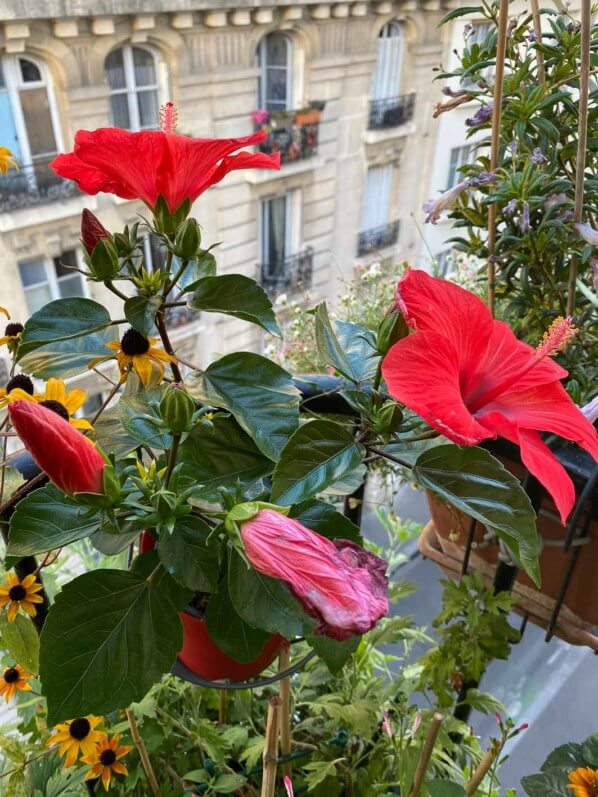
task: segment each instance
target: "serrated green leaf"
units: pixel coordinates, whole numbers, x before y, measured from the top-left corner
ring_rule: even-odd
[[[115,353],[105,345],[115,337],[115,328],[109,327],[108,329],[79,337],[62,340],[55,340],[25,354],[20,359],[21,370],[38,379],[48,379],[52,377],[66,379],[87,371],[89,362],[94,359],[106,356],[112,357]]]
[[[19,502],[10,520],[9,540],[6,555],[23,557],[47,552],[89,536],[100,528],[102,521],[101,513],[89,514],[89,509],[75,503],[54,485],[49,484],[34,491]]]
[[[218,591],[210,597],[205,615],[205,621],[210,638],[227,655],[239,662],[251,662],[259,656],[269,636],[267,632],[254,628],[244,621],[234,608],[229,593],[228,585],[226,579],[220,582]]]
[[[338,538],[350,540],[359,544],[363,542],[359,527],[328,503],[314,499],[311,499],[302,503],[292,506],[289,515],[307,527],[323,536],[333,539]]]
[[[26,750],[24,742],[20,739],[12,736],[0,735],[0,748],[5,755],[12,761],[16,763],[23,763],[26,758]]]
[[[259,355],[247,352],[229,354],[213,363],[203,372],[196,372],[191,375],[189,391],[194,397],[231,412],[239,424],[253,439],[260,451],[270,458],[276,460],[290,435],[294,432],[298,424],[300,395],[290,375],[278,365]]]
[[[53,725],[63,720],[92,713],[102,715],[128,706],[131,702],[140,700],[160,677],[170,670],[182,645],[182,628],[179,613],[188,601],[190,593],[181,587],[161,568],[147,580],[137,573],[115,570],[97,570],[82,575],[63,587],[50,610],[41,636],[40,675],[48,706],[48,723]]]
[[[199,518],[192,516],[188,516],[179,519],[172,534],[161,534],[158,545],[158,553],[163,564],[169,574],[184,586],[196,592],[212,592],[216,590],[218,580],[219,566],[218,548],[214,545],[208,545],[207,540],[212,531],[210,527]]]
[[[528,497],[518,480],[504,468],[502,464],[486,450],[476,447],[467,448],[455,445],[441,445],[423,453],[417,460],[412,473],[415,480],[423,487],[430,490],[462,511],[495,530],[513,552],[531,579],[539,585],[540,579],[535,514]]]
[[[4,467],[4,476],[2,493],[0,495],[0,502],[4,503],[24,484],[26,480],[17,468],[8,465]]]
[[[284,505],[302,502],[314,496],[349,473],[360,465],[365,455],[365,448],[355,441],[352,433],[340,425],[330,421],[314,420],[303,425],[293,434],[282,451],[274,471],[271,497],[274,502]]]
[[[307,641],[325,663],[332,674],[338,673],[344,666],[358,648],[361,636],[353,636],[346,640],[341,641],[333,639],[329,637],[320,635],[307,636]]]
[[[39,651],[40,645],[38,633],[29,617],[18,614],[13,622],[9,624],[6,613],[1,613],[0,618],[0,637],[4,645],[8,650],[14,662],[19,664],[27,671],[33,674],[37,674],[39,670]]]
[[[110,315],[104,306],[92,300],[78,297],[61,299],[50,302],[33,314],[25,324],[19,343],[18,354],[18,359],[38,348],[49,343],[90,335],[107,328],[110,323]]]
[[[544,773],[522,777],[521,783],[528,797],[561,797],[569,793],[567,789],[569,782],[568,775],[571,769],[553,769]]]
[[[192,296],[188,304],[190,308],[207,312],[214,312],[226,314],[256,324],[272,334],[280,338],[281,334],[271,302],[264,289],[253,280],[243,275],[235,274],[227,274],[219,276],[207,276],[197,282]]]
[[[244,776],[234,773],[225,773],[218,777],[212,788],[214,789],[216,793],[223,794],[230,794],[243,787],[247,780]]]
[[[430,797],[465,797],[466,793],[462,785],[445,780],[430,780],[427,785]]]
[[[125,316],[130,325],[144,336],[148,337],[151,333],[154,327],[156,313],[161,304],[161,298],[157,296],[146,296],[141,295],[128,298],[124,303],[124,310]]]

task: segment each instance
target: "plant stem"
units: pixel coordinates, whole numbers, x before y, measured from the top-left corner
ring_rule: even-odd
[[[407,461],[393,455],[388,454],[381,449],[371,446],[367,446],[367,450],[381,457],[400,465],[406,467],[411,470],[413,466]]]
[[[173,348],[170,341],[164,320],[164,316],[162,311],[160,311],[156,314],[155,321],[156,325],[165,350],[169,354],[174,357],[175,356]],[[171,368],[175,381],[181,383],[183,382],[182,375],[176,361],[170,363]]]
[[[261,793],[261,797],[274,797],[277,771],[278,745],[278,723],[281,701],[280,697],[272,697],[269,701],[265,737],[265,743],[263,755],[263,775]]]
[[[436,713],[433,716],[427,733],[414,777],[412,788],[408,797],[418,797],[433,751],[440,728],[444,719],[442,714]]]
[[[280,714],[280,742],[281,756],[288,756],[291,751],[291,725],[290,702],[290,677],[282,678],[279,685],[279,692],[281,701]],[[290,664],[290,646],[287,641],[283,642],[280,650],[278,666],[279,672],[283,672],[289,668]],[[283,775],[291,776],[292,765],[290,761],[283,763]]]
[[[0,505],[0,514],[1,514],[20,499],[23,495],[31,490],[31,488],[42,482],[47,477],[45,472],[41,472],[23,485],[5,502]]]
[[[492,119],[492,127],[490,161],[490,172],[497,170],[500,142],[500,130],[502,110],[504,71],[506,52],[509,0],[500,0],[498,24],[498,34]],[[487,276],[487,303],[490,311],[494,316],[495,308],[495,265],[494,258],[496,239],[496,203],[491,203],[488,210],[488,240],[487,245],[488,253]]]
[[[111,280],[106,280],[104,284],[105,284],[108,289],[124,301],[125,301],[129,298],[117,288],[114,285]]]
[[[538,0],[531,0],[531,8],[534,30],[537,44],[541,44],[542,40],[541,19]],[[538,79],[540,83],[544,83],[546,78],[544,64],[544,58],[542,53],[540,50],[536,50],[536,59],[537,63]]]
[[[120,381],[119,383],[115,383],[112,389],[107,397],[90,422],[93,426],[104,411],[117,392],[121,385]]]
[[[165,486],[168,487],[175,465],[179,446],[181,439],[181,433],[173,433],[172,444],[169,452],[167,470],[164,479]]]
[[[225,724],[227,720],[227,711],[228,691],[225,689],[221,689],[219,692],[218,720],[219,724]]]
[[[579,104],[578,139],[576,163],[575,188],[574,223],[582,223],[584,192],[584,186],[587,140],[589,87],[591,36],[591,0],[582,0],[581,7],[581,48],[580,71]],[[575,296],[578,265],[578,258],[575,256],[570,258],[567,304],[567,315],[572,315],[575,307]]]
[[[154,797],[160,797],[160,790],[146,748],[139,732],[135,717],[130,709],[126,709],[125,712],[131,731],[132,738],[137,748],[145,774]]]

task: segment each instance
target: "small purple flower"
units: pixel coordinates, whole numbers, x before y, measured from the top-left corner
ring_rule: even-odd
[[[465,124],[469,127],[477,127],[489,121],[492,115],[493,107],[490,103],[489,105],[482,105],[474,115],[474,116],[465,120]]]
[[[486,171],[482,171],[478,176],[474,177],[469,180],[470,187],[477,188],[493,183],[497,178],[496,174],[492,172]]]
[[[530,30],[527,35],[527,37],[530,43],[535,43],[537,39],[537,35],[535,31],[534,30]]]
[[[574,217],[574,211],[572,210],[566,210],[560,214],[556,217],[558,221],[564,222],[568,222],[572,220]]]
[[[516,154],[519,148],[519,142],[517,139],[513,139],[507,146],[513,156]]]
[[[529,205],[527,202],[523,202],[522,211],[521,216],[519,222],[519,226],[522,233],[525,234],[529,232],[531,228],[530,223],[530,218]]]
[[[470,187],[470,180],[463,180],[443,193],[435,199],[430,199],[423,205],[423,209],[426,214],[425,222],[435,224],[443,211],[451,209],[456,204],[462,193]]]
[[[593,246],[598,246],[598,230],[594,229],[589,223],[577,223],[573,225],[581,237],[589,244]]]
[[[510,218],[514,216],[517,211],[518,205],[518,200],[513,198],[509,202],[503,209],[503,215]]]
[[[581,408],[581,410],[585,417],[593,424],[598,418],[598,395],[587,404]]]
[[[559,193],[557,194],[552,194],[548,196],[544,203],[544,207],[546,211],[551,211],[555,206],[563,204],[567,202],[567,196],[563,193]]]
[[[474,33],[475,29],[474,25],[470,23],[467,23],[464,27],[463,32],[463,36],[464,40],[466,40]]]
[[[548,158],[543,154],[542,150],[537,146],[528,157],[529,161],[537,165],[544,165],[548,162]]]

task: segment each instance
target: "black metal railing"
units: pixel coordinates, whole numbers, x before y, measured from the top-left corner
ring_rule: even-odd
[[[259,145],[260,152],[268,153],[281,152],[281,164],[290,163],[310,158],[317,154],[320,114],[317,110],[302,112],[290,112],[272,113],[268,122],[260,126],[268,131],[269,135],[268,139]]]
[[[362,255],[391,246],[397,242],[399,235],[400,222],[397,220],[387,224],[359,233],[358,240],[357,254]]]
[[[283,293],[294,293],[311,288],[313,268],[313,248],[308,246],[298,253],[275,262],[262,264],[260,281],[265,290],[272,295]]]
[[[77,185],[74,181],[65,179],[55,174],[49,167],[47,162],[21,166],[18,171],[11,170],[5,175],[0,177],[0,212],[8,212],[37,205],[66,199],[78,193]]]
[[[378,100],[374,100],[370,102],[369,124],[369,129],[380,129],[396,127],[407,123],[413,118],[415,106],[415,93]]]
[[[201,311],[192,309],[187,307],[175,307],[167,310],[165,319],[167,327],[171,329],[179,328],[200,319]]]

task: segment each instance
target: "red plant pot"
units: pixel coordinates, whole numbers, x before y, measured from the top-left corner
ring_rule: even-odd
[[[242,681],[259,675],[276,657],[284,640],[280,635],[274,634],[267,639],[259,656],[254,660],[247,662],[238,662],[224,653],[210,638],[205,622],[193,608],[180,613],[183,626],[183,646],[178,655],[179,660],[191,671],[202,678],[210,680],[221,680]],[[145,553],[154,549],[155,541],[149,532],[143,531],[140,541],[140,552]]]

